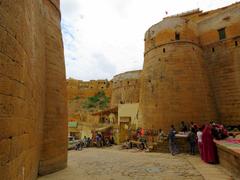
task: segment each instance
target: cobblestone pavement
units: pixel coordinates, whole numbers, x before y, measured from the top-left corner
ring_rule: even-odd
[[[185,155],[179,155],[173,156],[169,154],[153,153],[148,153],[140,152],[136,150],[120,150],[116,147],[113,148],[99,149],[94,148],[86,149],[82,151],[70,151],[69,154],[68,168],[62,171],[43,177],[39,178],[39,180],[131,180],[188,180],[192,179],[197,180],[201,180],[205,178],[197,168],[191,164],[192,159],[194,163],[204,163],[196,160],[198,158],[191,159],[192,157]],[[226,180],[231,179],[229,176],[222,176],[222,171],[217,171],[221,173],[214,176],[217,178],[222,179],[222,177],[226,178]]]

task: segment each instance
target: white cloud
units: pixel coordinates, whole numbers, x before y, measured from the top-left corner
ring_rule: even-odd
[[[235,0],[170,0],[166,1],[160,0],[61,0],[62,20],[62,25],[65,50],[65,56],[67,72],[67,76],[85,80],[110,78],[115,74],[130,70],[141,69],[143,64],[144,38],[145,31],[152,25],[160,21],[165,15],[165,11],[168,11],[169,15],[179,13],[197,8],[208,10],[224,6],[235,2]]]

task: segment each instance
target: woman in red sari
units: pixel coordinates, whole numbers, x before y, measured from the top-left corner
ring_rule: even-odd
[[[211,125],[207,125],[204,129],[202,135],[202,159],[207,163],[218,163],[218,161],[217,150],[216,145],[213,140],[212,130],[212,126]]]

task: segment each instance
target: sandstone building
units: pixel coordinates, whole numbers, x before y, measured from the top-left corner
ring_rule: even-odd
[[[240,70],[239,66],[240,52],[240,2],[220,9],[205,12],[196,10],[164,18],[162,21],[154,25],[146,32],[145,39],[144,67],[143,68],[140,95],[140,123],[143,128],[162,128],[167,131],[172,123],[176,125],[182,121],[202,123],[217,120],[226,125],[235,125],[240,124]]]
[[[0,179],[5,180],[11,180],[22,179],[29,180],[36,179],[38,174],[43,175],[66,167],[67,161],[67,108],[65,71],[62,38],[60,26],[60,19],[59,0],[5,0],[0,2]]]

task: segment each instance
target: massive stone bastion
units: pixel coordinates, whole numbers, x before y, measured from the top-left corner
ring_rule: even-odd
[[[240,101],[239,61],[240,21],[240,3],[236,3],[229,6],[206,12],[195,10],[165,18],[160,22],[152,26],[145,34],[145,43],[144,64],[141,81],[140,94],[140,120],[139,124],[144,128],[156,129],[161,128],[168,132],[171,124],[178,126],[181,121],[192,122],[203,124],[212,120],[218,121],[226,125],[239,125],[240,121],[240,113],[239,109]]]
[[[137,103],[139,102],[140,82],[141,74],[141,70],[136,70],[134,71],[130,71],[116,75],[113,79],[112,89],[111,106],[114,107],[118,105],[118,104],[133,103]]]
[[[67,108],[65,70],[62,38],[60,24],[60,19],[59,0],[4,0],[0,2],[0,180],[11,180],[22,179],[29,180],[36,179],[37,175],[42,175],[56,171],[66,167],[67,159]]]

